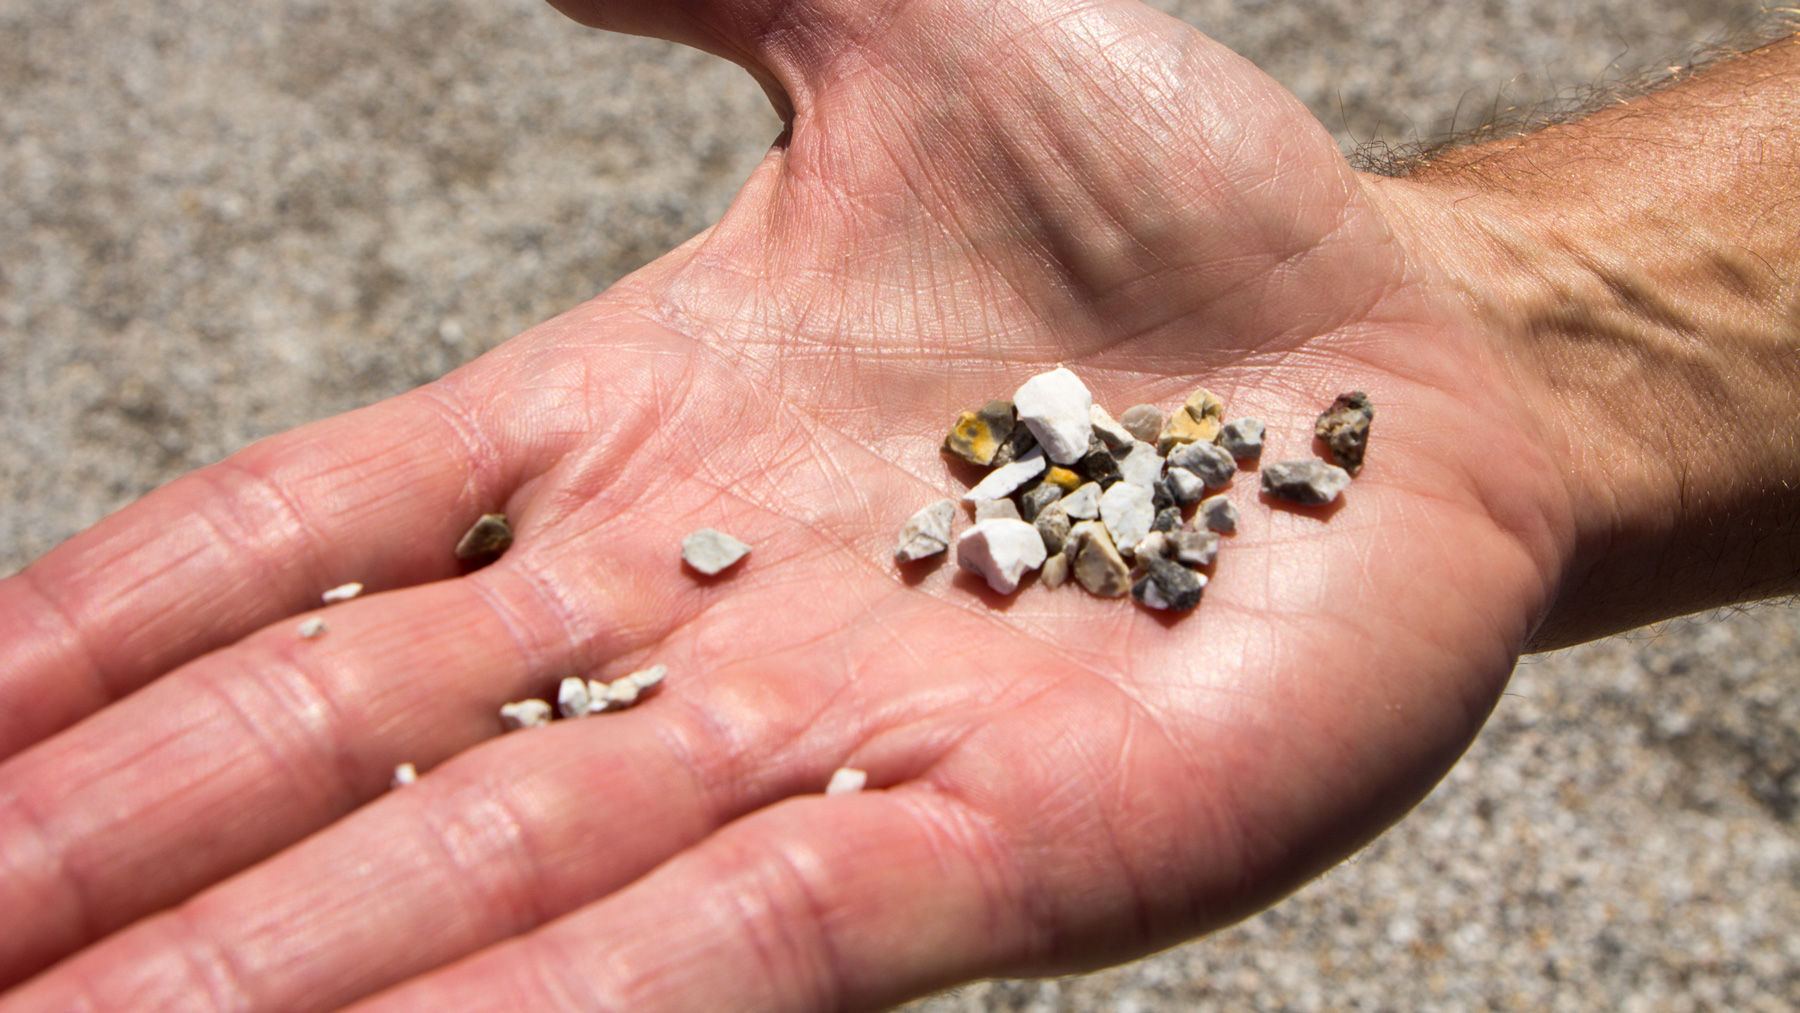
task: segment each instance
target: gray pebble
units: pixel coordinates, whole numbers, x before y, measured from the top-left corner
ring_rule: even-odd
[[[1200,603],[1207,580],[1204,576],[1166,559],[1153,557],[1146,560],[1147,572],[1132,586],[1131,593],[1136,600],[1150,608],[1173,611],[1190,611]]]
[[[1326,444],[1334,460],[1352,476],[1360,472],[1363,462],[1374,410],[1366,392],[1357,391],[1337,396],[1330,408],[1320,415],[1315,422],[1315,435]]]
[[[750,546],[725,533],[709,528],[702,528],[683,538],[680,557],[693,569],[705,575],[716,575],[737,562],[751,551]]]
[[[1017,425],[1011,431],[994,455],[989,464],[994,467],[1000,467],[1024,458],[1037,448],[1036,440],[1029,429],[1022,425]]]
[[[1199,502],[1205,497],[1207,487],[1204,481],[1196,474],[1184,468],[1171,467],[1165,476],[1165,484],[1177,505],[1187,507]]]
[[[1216,495],[1200,501],[1195,520],[1202,526],[1210,530],[1224,534],[1235,534],[1240,516],[1237,507],[1224,495]]]
[[[1119,424],[1136,439],[1148,443],[1154,444],[1161,432],[1165,422],[1165,417],[1161,410],[1153,405],[1141,404],[1127,409],[1119,418]]]
[[[1039,572],[1039,580],[1047,589],[1056,589],[1066,582],[1071,573],[1071,556],[1065,552],[1059,552],[1049,556]]]
[[[1261,475],[1262,491],[1273,497],[1300,505],[1319,506],[1331,503],[1351,483],[1351,477],[1345,469],[1314,459],[1301,459],[1279,462],[1263,467]]]
[[[1245,417],[1225,423],[1216,442],[1236,459],[1251,460],[1260,457],[1263,450],[1266,428],[1260,420],[1250,417]]]
[[[916,512],[902,527],[895,552],[896,558],[902,562],[910,562],[948,551],[955,508],[955,501],[945,498]]]
[[[1039,513],[1033,523],[1048,552],[1054,554],[1063,551],[1068,539],[1072,526],[1071,519],[1060,503]]]
[[[1164,536],[1166,548],[1164,555],[1186,566],[1199,567],[1209,566],[1216,560],[1221,539],[1215,531],[1177,531]]]
[[[1177,446],[1170,453],[1168,463],[1170,467],[1185,469],[1200,477],[1209,489],[1226,485],[1237,472],[1236,462],[1228,452],[1212,443],[1195,442]]]
[[[1151,524],[1151,532],[1172,532],[1181,528],[1182,520],[1180,509],[1174,505],[1158,510]]]
[[[1019,499],[1019,508],[1022,519],[1033,522],[1046,509],[1062,500],[1065,495],[1063,489],[1053,484],[1042,483],[1025,492]]]
[[[455,548],[454,555],[461,560],[475,560],[498,555],[506,551],[513,542],[514,536],[505,515],[497,513],[484,514],[466,531]]]

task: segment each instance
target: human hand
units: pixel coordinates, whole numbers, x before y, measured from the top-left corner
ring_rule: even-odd
[[[962,975],[1104,962],[1215,924],[1262,904],[1394,816],[1472,735],[1561,572],[1573,538],[1554,435],[1534,431],[1489,332],[1388,234],[1389,215],[1294,102],[1230,55],[1140,8],[1001,8],[920,12],[882,30],[809,6],[798,32],[703,20],[712,46],[757,64],[797,106],[796,128],[720,226],[601,299],[423,392],[264,445],[148,499],[6,584],[13,749],[163,673],[150,688],[16,757],[1,776],[17,810],[5,882],[38,918],[15,935],[14,975],[247,866],[251,871],[93,948],[11,998],[24,1009],[86,991],[98,1008],[214,1003],[281,1009],[329,1008],[508,938],[518,938],[388,999],[436,1008],[555,1006],[785,1008],[874,1004]],[[910,587],[886,560],[895,527],[919,504],[951,490],[934,448],[950,416],[1058,360],[1073,363],[1110,405],[1175,400],[1200,381],[1275,424],[1271,452],[1302,453],[1311,415],[1340,388],[1368,388],[1383,409],[1372,464],[1331,518],[1251,510],[1198,616],[1173,624],[1071,591],[989,600],[943,570]],[[496,703],[545,690],[564,672],[624,672],[644,658],[673,666],[663,697],[638,711],[492,741]],[[735,577],[699,586],[673,563],[679,535],[706,523],[746,536],[758,550]],[[456,581],[446,548],[474,515],[503,503],[522,541],[499,565]],[[291,617],[347,578],[390,592],[330,610],[327,637],[298,642]],[[809,797],[841,763],[870,769],[882,792],[829,800]],[[443,765],[413,789],[365,807],[400,760]]]

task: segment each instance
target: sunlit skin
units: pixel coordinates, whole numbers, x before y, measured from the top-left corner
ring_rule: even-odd
[[[1302,106],[1258,70],[1188,27],[1133,2],[567,2],[578,21],[696,44],[748,66],[791,122],[719,224],[604,293],[421,390],[260,443],[149,495],[0,584],[0,974],[0,1011],[306,1010],[828,1010],[874,1008],[974,975],[1064,972],[1114,962],[1228,923],[1279,899],[1401,816],[1466,748],[1527,645],[1576,639],[1652,615],[1786,588],[1780,559],[1619,604],[1618,584],[1719,503],[1768,507],[1742,476],[1795,464],[1791,431],[1667,478],[1670,449],[1622,439],[1612,403],[1617,349],[1541,323],[1539,283],[1587,292],[1571,233],[1494,176],[1457,163],[1410,181],[1359,176]],[[937,450],[953,418],[1061,362],[1108,406],[1177,405],[1198,385],[1270,425],[1265,460],[1316,456],[1311,420],[1343,390],[1366,390],[1377,409],[1366,467],[1335,507],[1282,508],[1242,474],[1229,492],[1244,514],[1195,613],[1180,618],[1033,582],[1004,598],[944,560],[896,566],[893,539],[908,515],[979,477]],[[1756,359],[1792,339],[1793,285],[1768,281],[1741,313],[1693,286],[1695,332],[1728,314],[1750,337],[1708,377],[1737,378],[1725,415],[1792,403],[1791,365]],[[631,710],[501,736],[499,704],[553,691],[564,675],[611,679],[658,662],[668,681]],[[704,579],[678,564],[680,538],[701,526],[726,530],[755,548],[726,574]],[[479,514],[509,516],[518,541],[494,564],[465,573],[450,550]],[[1784,232],[1719,214],[1717,227],[1781,271]],[[323,590],[354,579],[369,587],[312,640],[297,633]],[[1792,557],[1791,517],[1779,511],[1744,530]],[[820,794],[843,765],[869,772],[862,794]],[[399,762],[422,771],[417,785],[387,791]],[[1502,148],[1496,165],[1560,149]],[[1670,394],[1704,412],[1713,388]],[[1558,199],[1617,206],[1571,184]]]

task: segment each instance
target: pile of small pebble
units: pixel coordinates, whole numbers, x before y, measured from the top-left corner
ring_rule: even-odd
[[[1030,378],[1009,401],[998,400],[958,416],[943,444],[945,453],[993,470],[961,497],[975,523],[954,540],[959,565],[983,577],[995,593],[1012,594],[1028,571],[1037,570],[1045,587],[1056,589],[1073,577],[1088,593],[1107,598],[1130,596],[1153,610],[1186,611],[1198,606],[1223,535],[1235,533],[1240,513],[1225,495],[1212,492],[1230,483],[1241,461],[1257,461],[1263,450],[1265,425],[1252,417],[1225,421],[1225,404],[1208,390],[1197,390],[1169,417],[1151,404],[1131,407],[1116,420],[1097,404],[1076,374],[1061,368]],[[1271,497],[1310,507],[1333,502],[1361,468],[1374,409],[1365,394],[1342,394],[1314,425],[1336,464],[1314,459],[1285,460],[1262,468],[1262,490]],[[946,498],[919,511],[902,527],[895,557],[904,564],[948,551],[957,504]]]
[[[616,679],[609,683],[572,676],[564,678],[559,686],[557,710],[564,719],[573,719],[626,708],[635,704],[643,693],[660,684],[667,674],[667,667],[659,664]],[[508,730],[548,725],[552,717],[551,704],[539,699],[528,699],[505,704],[500,710],[501,723]]]

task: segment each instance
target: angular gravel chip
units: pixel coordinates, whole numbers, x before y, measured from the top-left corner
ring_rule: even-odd
[[[466,561],[501,555],[511,546],[515,537],[504,514],[490,513],[481,516],[460,539],[454,551],[456,558]]]
[[[508,731],[545,726],[551,722],[552,706],[543,700],[529,699],[503,705],[499,712],[503,728]]]
[[[1351,482],[1351,476],[1345,469],[1313,459],[1299,459],[1279,462],[1263,467],[1261,479],[1262,490],[1272,497],[1305,506],[1319,506],[1332,503]]]
[[[693,569],[708,576],[715,575],[736,563],[751,551],[750,546],[725,533],[709,528],[702,528],[683,538],[680,557]]]
[[[896,558],[902,562],[911,562],[947,551],[950,543],[952,523],[955,512],[955,502],[946,497],[918,511],[901,528],[895,553]]]
[[[1092,438],[1092,397],[1085,385],[1071,370],[1060,368],[1032,377],[1019,388],[1013,399],[1018,418],[1031,432],[1050,460],[1058,464],[1070,464],[1085,454]]]
[[[1042,538],[1034,526],[1018,520],[997,519],[978,522],[957,539],[958,563],[962,568],[981,575],[995,592],[1004,595],[1015,593],[1025,572],[1036,569],[1045,562],[1047,554]]]
[[[857,768],[840,768],[833,773],[825,790],[827,796],[859,793],[867,784],[867,773]]]
[[[364,590],[364,585],[359,582],[350,582],[326,591],[322,593],[321,598],[325,604],[332,604],[351,600],[357,597]]]

